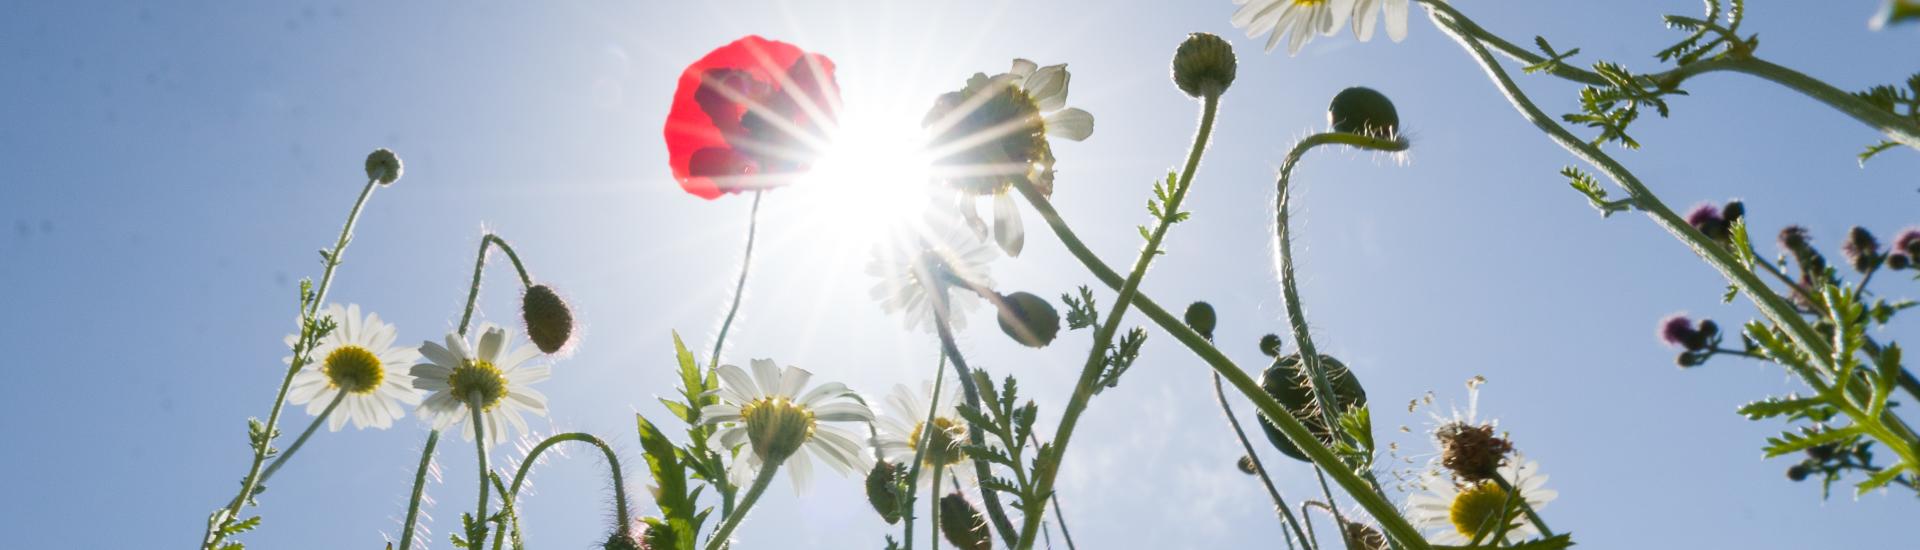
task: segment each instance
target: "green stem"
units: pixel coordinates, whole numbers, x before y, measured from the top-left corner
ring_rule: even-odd
[[[1289,527],[1293,530],[1289,535],[1302,541],[1303,548],[1313,548],[1312,544],[1291,511],[1284,499],[1271,480],[1255,449],[1250,442],[1232,410],[1224,392],[1224,387],[1219,373],[1211,373],[1216,399],[1231,428],[1250,461],[1256,474],[1274,502],[1277,514],[1282,521],[1283,529]]]
[[[1042,453],[1036,466],[1036,495],[1048,495],[1053,489],[1059,467],[1079,418],[1089,404],[1105,365],[1105,356],[1151,262],[1159,253],[1160,244],[1179,215],[1181,203],[1188,191],[1200,160],[1209,142],[1219,103],[1219,95],[1204,96],[1201,118],[1185,165],[1171,191],[1155,230],[1151,233],[1126,280],[1121,286],[1112,309],[1094,335],[1094,342],[1075,388],[1052,441],[1054,445],[1049,453]],[[1029,550],[1036,541],[1042,513],[1027,513],[1016,550]],[[1030,183],[1022,182],[1023,195]]]
[[[1835,357],[1830,346],[1787,301],[1776,294],[1750,269],[1744,267],[1728,249],[1696,230],[1655,196],[1640,180],[1617,161],[1593,145],[1574,136],[1531,102],[1481,43],[1467,35],[1457,23],[1452,22],[1437,8],[1428,13],[1437,26],[1468,50],[1511,104],[1527,119],[1570,153],[1598,169],[1623,188],[1653,221],[1691,249],[1751,300],[1771,322],[1784,328],[1800,348],[1819,365],[1787,365],[1816,391],[1825,391],[1829,384],[1823,372],[1834,372]],[[1920,439],[1904,421],[1888,411],[1876,418],[1850,415],[1854,421],[1867,425],[1869,431],[1894,435],[1893,439],[1882,439],[1909,465],[1920,465]],[[1857,398],[1872,392],[1864,380],[1832,380]],[[1431,8],[1435,2],[1424,0]]]
[[[1534,508],[1523,496],[1518,496],[1518,504],[1529,520],[1541,533],[1545,537],[1553,537],[1554,534]],[[1504,491],[1511,495],[1518,495],[1518,489],[1497,472],[1491,479]]]
[[[556,445],[566,442],[578,442],[590,444],[602,452],[609,465],[616,504],[616,520],[621,529],[626,529],[629,524],[630,518],[622,468],[616,454],[606,442],[591,434],[580,432],[572,432],[552,436],[542,441],[530,449],[513,476],[509,489],[505,490],[505,502],[515,502],[526,477],[541,454]]]
[[[901,515],[905,522],[903,539],[906,549],[912,549],[915,520],[913,516],[915,488],[917,484],[925,453],[932,438],[932,430],[943,392],[944,372],[947,361],[947,356],[943,348],[937,363],[929,406],[926,416],[921,425],[921,437],[915,443],[915,451],[906,478],[908,482],[908,490],[901,493],[905,496],[900,504]],[[936,525],[935,539],[939,538]]]
[[[502,495],[503,504],[500,515],[502,519],[500,528],[494,536],[494,550],[501,550],[506,539],[510,536],[514,541],[513,549],[518,550],[522,549],[522,544],[519,527],[515,500],[501,480],[499,475],[490,475],[490,481],[495,491]],[[620,534],[624,535],[626,528],[623,524]]]
[[[1335,498],[1326,480],[1325,469],[1316,464],[1314,470],[1324,497],[1326,500],[1324,508],[1335,521],[1336,531],[1345,549],[1353,550],[1352,540],[1346,536],[1348,523],[1334,504]]]
[[[1169,312],[1141,292],[1133,301],[1143,314],[1189,349],[1244,395],[1314,463],[1329,466],[1332,478],[1379,522],[1388,535],[1410,550],[1422,550],[1431,548],[1418,531],[1402,517],[1392,502],[1378,495],[1364,479],[1343,467],[1339,459],[1237,365],[1202,336],[1185,325],[1179,316]],[[1117,289],[1123,285],[1123,279],[1095,255],[1064,221],[1046,198],[1029,183],[1016,181],[1014,186],[1045,220],[1056,236],[1085,268],[1104,284]]]
[[[713,534],[706,546],[706,550],[719,550],[726,546],[728,538],[768,487],[778,469],[779,464],[769,462],[762,465],[762,469],[756,476],[747,493],[742,497],[733,513],[727,517],[721,525]]]
[[[377,180],[369,179],[353,205],[332,250],[326,255],[322,278],[311,301],[305,304],[302,319],[301,337],[297,340],[292,359],[278,391],[263,431],[265,435],[254,446],[254,456],[239,492],[221,514],[224,520],[235,519],[250,500],[261,481],[262,468],[268,456],[294,375],[308,363],[306,356],[317,339],[311,332],[309,325],[326,298],[343,253],[351,239],[353,230],[361,213],[377,184]],[[203,548],[210,550],[219,546],[225,539],[218,531],[225,521],[209,522],[208,530],[203,539]]]
[[[476,546],[484,542],[484,527],[487,517],[489,490],[488,477],[490,473],[488,458],[487,434],[485,430],[481,394],[476,390],[469,394],[468,403],[473,424],[475,438],[479,484],[476,511],[472,519],[474,527],[468,534],[467,540]]]
[[[955,371],[966,403],[972,408],[981,409],[980,395],[972,371],[958,348],[951,329],[949,308],[945,283],[935,282],[930,296],[935,316],[935,326],[942,350]],[[1010,544],[1017,540],[1013,524],[1007,515],[996,491],[983,489],[981,493],[984,507],[991,522],[1006,541]],[[969,443],[976,446],[986,446],[985,431],[991,427],[976,425],[969,422],[968,437]],[[993,479],[990,467],[985,461],[972,460],[978,479]],[[918,267],[923,275],[928,272],[924,263]],[[920,280],[931,280],[923,276]]]
[[[532,287],[533,283],[518,255],[509,244],[496,234],[485,233],[480,244],[468,295],[459,326],[458,334],[465,336],[475,307],[490,246],[496,246],[508,255],[524,287]]]
[[[347,395],[346,391],[339,391],[325,408],[287,449],[281,453],[261,474],[260,483],[264,483],[269,480],[280,467],[292,457],[329,417],[342,402]]]
[[[934,534],[930,538],[930,550],[939,550],[942,531],[940,523],[940,495],[941,489],[940,484],[945,465],[935,465],[932,474],[932,482],[929,489],[930,501],[930,521]],[[929,431],[934,428],[930,425],[922,431]]]
[[[740,273],[732,296],[732,300],[718,333],[710,359],[710,369],[718,366],[724,344],[742,301],[751,263],[757,229],[757,218],[764,191],[754,191],[754,198],[750,211],[746,242]]]
[[[424,445],[414,479],[400,546],[400,550],[409,550],[417,523],[417,519],[422,499],[425,481],[440,434],[439,430],[432,430]]]

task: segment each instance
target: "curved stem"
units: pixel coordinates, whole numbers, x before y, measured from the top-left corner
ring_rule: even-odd
[[[1342,542],[1343,547],[1352,550],[1352,541],[1347,535],[1348,522],[1334,504],[1335,499],[1327,482],[1323,468],[1316,464],[1314,470],[1326,501],[1324,508],[1333,518],[1335,522],[1336,532]]]
[[[250,500],[261,482],[262,469],[271,449],[271,442],[277,435],[278,423],[294,375],[308,363],[307,354],[317,342],[318,337],[311,329],[312,320],[327,297],[336,270],[342,261],[342,256],[351,239],[353,230],[364,207],[377,185],[377,180],[369,179],[351,209],[332,250],[324,256],[325,265],[321,279],[310,301],[303,304],[301,335],[293,351],[293,357],[283,379],[260,437],[254,441],[254,457],[237,495],[224,510],[216,513],[218,521],[210,522],[203,540],[203,548],[210,550],[225,540],[219,529],[227,521],[235,519]]]
[[[440,434],[440,430],[432,430],[423,447],[420,460],[414,478],[412,489],[400,546],[400,550],[409,550],[417,523],[417,519],[422,499],[425,480],[431,464],[435,448]]]
[[[1216,398],[1231,428],[1250,461],[1258,477],[1274,502],[1277,514],[1282,521],[1283,530],[1289,526],[1292,530],[1290,536],[1301,540],[1304,548],[1313,548],[1312,544],[1291,511],[1284,499],[1271,480],[1255,449],[1250,442],[1227,401],[1220,375],[1216,373],[1211,374]]]
[[[1179,316],[1161,307],[1143,292],[1134,297],[1133,303],[1158,326],[1188,348],[1254,404],[1259,412],[1274,420],[1275,426],[1314,463],[1330,466],[1341,466],[1342,462],[1237,365],[1202,336],[1187,326]],[[1329,469],[1333,480],[1352,496],[1381,526],[1390,537],[1407,549],[1422,550],[1430,548],[1418,530],[1405,520],[1392,502],[1374,492],[1369,482],[1343,467]],[[1123,279],[1097,256],[1073,232],[1046,198],[1029,183],[1016,181],[1015,187],[1043,218],[1056,236],[1085,268],[1104,284],[1117,289],[1123,285]]]
[[[921,437],[915,443],[915,450],[906,478],[908,482],[908,490],[901,493],[905,496],[900,503],[901,515],[905,522],[903,535],[905,547],[910,550],[914,547],[912,543],[915,521],[913,517],[915,488],[917,485],[926,450],[932,438],[932,428],[943,392],[944,372],[947,361],[947,356],[943,348],[937,363],[929,406],[926,416],[921,426]],[[934,538],[938,538],[936,523]],[[937,499],[934,506],[937,510]]]
[[[489,487],[488,480],[490,472],[488,457],[487,434],[485,430],[481,395],[477,390],[469,394],[468,405],[472,418],[476,450],[479,484],[476,511],[472,519],[472,528],[469,532],[468,540],[477,547],[484,539],[484,528],[487,518]]]
[[[262,473],[260,477],[260,483],[264,483],[271,478],[278,469],[293,456],[329,417],[342,402],[347,395],[346,391],[339,391],[327,406],[286,450],[281,453]]]
[[[524,287],[532,287],[533,283],[518,255],[506,241],[494,233],[487,233],[483,235],[472,276],[469,292],[457,332],[463,337],[467,332],[476,303],[490,246],[496,246],[506,253],[515,269]]]
[[[714,532],[705,548],[709,550],[719,550],[727,545],[728,538],[768,487],[778,469],[779,464],[771,463],[765,463],[746,493],[741,499],[733,513],[727,517],[719,528]]]
[[[750,211],[746,242],[739,276],[733,294],[733,298],[718,332],[710,359],[710,369],[718,366],[724,344],[742,301],[751,263],[757,229],[757,217],[765,191],[754,191],[754,198]]]
[[[981,408],[980,394],[971,370],[957,347],[951,328],[949,304],[946,299],[946,290],[942,283],[936,283],[931,301],[935,315],[935,327],[943,352],[951,364],[960,383],[966,403],[977,410]],[[1009,544],[1018,539],[1013,524],[1007,515],[996,491],[982,489],[981,493],[984,507],[990,520],[1001,535]],[[968,438],[970,444],[978,446],[986,445],[985,435],[986,427],[974,425],[969,421]],[[990,466],[984,461],[972,460],[978,479],[993,479]],[[926,273],[924,264],[920,268],[922,274]],[[1029,514],[1030,518],[1039,514]]]
[[[592,445],[602,452],[609,465],[616,503],[616,519],[622,530],[627,528],[630,518],[621,465],[616,454],[606,442],[591,434],[580,432],[572,432],[552,436],[542,441],[530,449],[515,472],[508,489],[504,489],[504,500],[510,503],[515,502],[525,479],[541,454],[550,448],[564,442],[580,442]]]

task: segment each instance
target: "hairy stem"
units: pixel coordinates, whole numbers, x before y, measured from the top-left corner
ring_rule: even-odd
[[[1211,376],[1217,401],[1232,430],[1250,461],[1257,476],[1273,500],[1277,514],[1282,521],[1283,531],[1290,526],[1292,530],[1289,535],[1302,541],[1303,548],[1312,548],[1313,544],[1309,540],[1283,497],[1272,482],[1263,463],[1243,430],[1226,397],[1220,375],[1212,372]]]
[[[506,241],[494,233],[487,233],[483,235],[472,276],[469,292],[459,325],[459,334],[465,335],[474,311],[490,246],[496,246],[507,255],[525,287],[531,287],[533,283],[518,255]]]
[[[531,448],[517,469],[509,486],[505,491],[503,500],[509,503],[517,502],[517,498],[526,477],[541,454],[556,445],[566,442],[578,442],[590,444],[601,451],[609,466],[615,498],[616,520],[621,529],[626,529],[629,524],[630,517],[624,483],[623,470],[616,454],[607,443],[594,435],[582,432],[573,432],[560,434],[547,438]]]
[[[956,373],[967,405],[976,409],[981,409],[980,395],[971,370],[957,346],[951,329],[949,304],[944,283],[935,282],[931,298],[935,317],[935,328],[943,351]],[[992,524],[1009,544],[1018,539],[1012,523],[1007,515],[996,491],[983,489],[981,493],[984,507]],[[985,435],[986,427],[969,423],[968,438],[970,445],[986,446]],[[978,479],[993,479],[990,467],[985,461],[972,460]],[[919,268],[924,276],[928,271],[924,263]],[[920,280],[931,280],[923,276]]]
[[[725,342],[743,299],[751,263],[757,231],[757,222],[761,201],[765,193],[764,191],[754,191],[754,198],[750,211],[746,242],[739,276],[734,289],[731,302],[718,332],[710,358],[710,369],[718,366]]]
[[[769,462],[763,465],[745,495],[741,498],[732,514],[728,515],[719,528],[713,533],[706,546],[706,550],[719,550],[727,546],[728,539],[744,518],[773,479],[780,464]]]
[[[290,459],[331,415],[346,397],[347,393],[343,390],[338,392],[325,408],[296,439],[293,443],[276,458],[261,474],[260,483],[268,481],[281,466]]]
[[[399,550],[410,550],[414,532],[417,526],[417,519],[422,499],[425,481],[440,434],[440,430],[432,430],[423,447],[420,460],[414,478]]]

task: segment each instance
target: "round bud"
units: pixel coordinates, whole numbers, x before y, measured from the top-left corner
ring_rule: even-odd
[[[1279,358],[1264,372],[1260,382],[1262,389],[1288,411],[1324,444],[1332,445],[1332,432],[1315,398],[1308,374],[1299,354],[1291,354]],[[1322,354],[1321,364],[1331,385],[1330,392],[1336,401],[1333,405],[1336,415],[1353,407],[1364,407],[1366,403],[1365,391],[1351,371],[1335,358]],[[1271,444],[1283,454],[1304,462],[1310,460],[1262,413],[1260,423]]]
[[[1184,316],[1184,323],[1208,340],[1212,340],[1217,323],[1217,318],[1214,308],[1206,302],[1194,302],[1186,310]]]
[[[1787,477],[1792,481],[1798,482],[1803,481],[1811,474],[1811,468],[1803,464],[1796,464],[1788,469],[1786,473]]]
[[[1259,342],[1259,346],[1261,353],[1269,357],[1278,357],[1282,348],[1283,342],[1279,336],[1275,334],[1267,334],[1262,337]]]
[[[985,520],[977,509],[959,493],[955,492],[942,497],[939,502],[940,522],[939,528],[949,542],[962,550],[992,550],[991,534]]]
[[[899,494],[896,489],[903,474],[901,466],[888,461],[877,461],[865,480],[865,489],[868,500],[878,514],[889,524],[895,524],[901,519]]]
[[[1897,270],[1901,270],[1906,269],[1912,265],[1910,257],[1903,253],[1890,255],[1887,260],[1887,265],[1890,269]]]
[[[1399,119],[1394,104],[1383,94],[1367,87],[1351,87],[1337,93],[1328,110],[1328,121],[1334,131],[1364,135],[1384,139],[1391,139],[1398,135]]]
[[[1237,63],[1231,44],[1217,35],[1206,33],[1192,33],[1178,48],[1172,64],[1173,79],[1178,87],[1190,97],[1216,97],[1225,91],[1236,77]]]
[[[552,354],[564,349],[569,343],[572,336],[574,320],[569,306],[551,287],[541,284],[527,288],[523,294],[522,313],[528,336],[542,352]]]
[[[1016,341],[1024,345],[1037,348],[1046,346],[1054,340],[1060,330],[1060,320],[1056,310],[1044,299],[1028,292],[1017,292],[1009,295],[1001,295],[999,302],[999,325],[1003,332]]]
[[[1894,247],[1895,251],[1902,252],[1912,258],[1920,258],[1920,229],[1912,229],[1910,228],[1902,231],[1895,239]]]
[[[1719,329],[1716,323],[1710,319],[1703,319],[1698,324],[1698,328],[1697,332],[1702,339],[1710,341],[1719,334]]]
[[[1236,461],[1236,468],[1243,473],[1249,475],[1253,475],[1257,474],[1257,467],[1250,455],[1244,455]]]
[[[1744,216],[1744,204],[1742,201],[1734,200],[1726,203],[1721,209],[1720,216],[1724,221],[1730,224],[1743,218]]]
[[[365,161],[365,170],[369,179],[378,182],[382,185],[390,185],[399,179],[403,172],[403,164],[394,152],[386,148],[378,148],[368,155]]]
[[[1847,242],[1843,244],[1843,252],[1849,263],[1857,272],[1865,273],[1875,268],[1881,259],[1879,243],[1875,237],[1863,227],[1855,226],[1849,230]]]

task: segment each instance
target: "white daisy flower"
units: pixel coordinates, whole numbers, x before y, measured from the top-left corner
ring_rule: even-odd
[[[770,359],[755,359],[750,362],[752,373],[731,364],[718,367],[721,384],[713,393],[719,397],[720,403],[703,407],[700,412],[703,423],[723,426],[710,441],[729,452],[748,445],[750,452],[741,454],[729,471],[731,481],[737,486],[748,486],[763,467],[785,465],[796,492],[804,492],[812,477],[812,457],[817,457],[843,475],[865,472],[871,465],[857,435],[824,422],[869,422],[873,415],[849,388],[839,383],[828,383],[806,390],[812,372],[789,366],[783,369]]]
[[[944,382],[933,417],[934,432],[926,432],[926,423],[933,400],[933,382],[924,382],[917,392],[902,385],[895,385],[883,404],[882,414],[873,422],[877,432],[873,445],[888,462],[910,466],[922,437],[930,436],[927,449],[921,458],[922,464],[917,485],[924,488],[931,482],[933,468],[944,468],[964,487],[973,486],[973,468],[962,447],[968,436],[968,427],[956,409],[962,397],[958,383],[950,379]]]
[[[448,333],[444,345],[432,342],[423,342],[419,351],[427,361],[413,366],[414,387],[433,393],[419,406],[421,416],[429,421],[434,429],[441,430],[464,422],[463,434],[468,441],[474,439],[474,427],[471,420],[470,402],[477,399],[486,425],[486,434],[489,446],[509,440],[506,427],[510,426],[518,433],[530,433],[522,416],[523,412],[546,416],[547,398],[529,385],[548,379],[551,373],[551,365],[527,363],[541,353],[535,345],[521,345],[505,352],[511,336],[508,329],[491,324],[483,325],[477,348],[470,348],[465,338],[457,333]]]
[[[330,304],[321,315],[336,322],[336,328],[320,339],[309,355],[313,359],[294,375],[287,398],[291,405],[307,405],[307,413],[319,417],[338,394],[346,394],[328,420],[329,431],[339,431],[349,420],[357,428],[388,428],[406,412],[401,404],[419,404],[422,398],[412,386],[413,379],[405,369],[420,357],[414,349],[392,346],[398,332],[393,325],[381,321],[377,314],[368,312],[363,318],[358,304]],[[290,348],[298,342],[298,334],[289,334],[284,340]],[[284,359],[290,365],[292,356]]]
[[[990,233],[997,244],[1011,256],[1018,256],[1024,245],[1024,232],[1019,212],[1011,194],[1011,178],[1023,178],[1049,197],[1053,189],[1054,158],[1048,136],[1082,142],[1094,131],[1093,115],[1083,109],[1066,107],[1071,75],[1064,64],[1041,66],[1027,59],[1015,59],[1009,72],[990,77],[977,72],[962,90],[942,95],[924,122],[934,136],[931,143],[937,178],[971,196],[993,196],[994,217]],[[975,208],[962,208],[964,216],[984,238],[990,230]]]
[[[1361,42],[1370,41],[1378,18],[1383,10],[1386,15],[1385,27],[1388,37],[1394,42],[1400,42],[1406,37],[1409,0],[1354,0],[1352,25],[1355,35]]]
[[[977,307],[982,301],[977,290],[990,290],[993,284],[988,264],[999,255],[984,239],[958,219],[957,210],[968,207],[952,205],[937,205],[927,209],[923,220],[904,231],[895,232],[893,239],[876,246],[865,272],[879,279],[870,289],[869,295],[880,302],[883,310],[890,314],[901,314],[907,329],[933,331],[935,326],[934,299],[944,300],[949,313],[949,321],[954,329],[964,328],[966,312]]]
[[[1234,27],[1244,28],[1249,38],[1271,33],[1264,48],[1269,52],[1273,51],[1283,36],[1290,35],[1288,42],[1288,54],[1295,55],[1315,34],[1331,35],[1342,25],[1351,12],[1352,0],[1234,0],[1240,7],[1232,17]]]
[[[1429,541],[1438,544],[1463,545],[1469,543],[1483,525],[1490,531],[1482,543],[1492,540],[1491,533],[1498,529],[1496,517],[1508,500],[1508,495],[1492,479],[1459,486],[1448,476],[1436,471],[1429,471],[1421,477],[1421,486],[1426,492],[1411,494],[1407,501],[1408,519],[1417,528],[1428,532]],[[1538,511],[1557,497],[1557,491],[1543,488],[1549,477],[1539,472],[1539,464],[1531,460],[1519,466],[1510,461],[1498,471],[1519,492],[1519,497]],[[1526,518],[1516,499],[1505,541],[1512,542],[1525,540],[1538,534],[1538,530]]]

